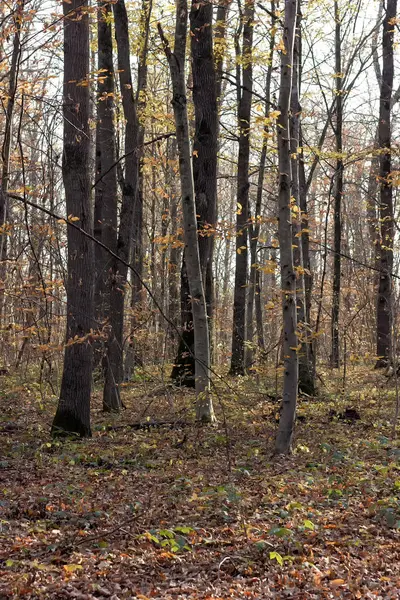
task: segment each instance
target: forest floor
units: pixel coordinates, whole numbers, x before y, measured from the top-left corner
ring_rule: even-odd
[[[96,391],[93,406],[93,438],[88,440],[53,441],[48,434],[57,398],[42,399],[36,386],[2,378],[0,398],[0,598],[77,599],[168,599],[273,598],[298,600],[331,598],[400,599],[400,442],[390,439],[396,402],[394,381],[386,381],[383,375],[363,367],[352,367],[344,393],[338,391],[342,383],[328,372],[323,373],[319,399],[301,400],[293,454],[285,458],[272,456],[278,406],[265,393],[272,395],[274,386],[246,378],[218,383],[215,401],[218,426],[134,429],[130,424],[155,418],[174,422],[193,419],[193,392],[185,390],[151,394],[159,385],[156,380],[134,382],[123,391],[126,408],[119,417],[101,413],[100,392]],[[361,419],[348,423],[331,416],[330,410],[341,411],[349,407],[357,410]]]

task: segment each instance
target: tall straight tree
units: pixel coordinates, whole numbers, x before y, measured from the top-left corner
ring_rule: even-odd
[[[193,147],[193,170],[196,210],[198,224],[200,261],[208,315],[210,333],[213,308],[213,293],[214,289],[212,263],[214,243],[214,232],[216,219],[217,170],[218,128],[217,91],[216,71],[213,48],[213,3],[209,0],[199,2],[192,0],[190,15],[191,49],[193,88],[193,100],[195,115],[195,133]],[[178,354],[171,377],[179,380],[181,384],[187,384],[194,379],[194,362],[187,352],[187,346],[193,349],[194,340],[193,323],[188,281],[186,277],[186,254],[185,252],[182,279],[182,306],[184,316],[182,338],[179,345]]]
[[[64,118],[63,157],[62,169],[65,192],[67,215],[79,219],[79,226],[90,234],[93,227],[90,197],[89,132],[89,35],[88,0],[72,0],[71,3],[63,2],[64,20],[64,89],[63,114]],[[87,237],[72,227],[68,227],[68,265],[66,286],[67,298],[67,341],[64,358],[64,364],[58,408],[53,422],[52,431],[54,435],[67,432],[85,436],[91,436],[90,419],[90,404],[92,373],[92,346],[89,338],[93,322],[93,244]]]
[[[185,61],[188,15],[187,0],[178,0],[176,6],[176,23],[174,49],[173,54],[159,24],[159,30],[170,69],[173,92],[173,105],[179,160],[185,247],[185,259],[191,299],[191,308],[193,316],[195,371],[195,384],[197,400],[196,405],[196,417],[198,421],[211,422],[215,420],[210,390],[210,355],[209,332],[201,262],[200,258],[192,161],[193,155],[190,144],[185,77]]]
[[[247,299],[246,326],[246,340],[248,343],[245,349],[245,366],[247,370],[252,366],[254,358],[253,344],[254,330],[253,320],[254,308],[256,308],[256,315],[259,346],[263,349],[264,342],[262,316],[260,280],[260,266],[257,259],[260,230],[260,222],[262,203],[264,180],[268,146],[268,141],[270,126],[270,121],[269,117],[271,109],[271,87],[273,68],[273,59],[275,44],[275,0],[271,0],[270,8],[271,18],[271,27],[268,63],[265,86],[265,121],[262,146],[259,165],[256,200],[254,218],[250,224],[250,278]]]
[[[119,385],[123,379],[123,337],[125,292],[127,283],[128,263],[130,255],[135,209],[135,204],[138,198],[139,159],[138,151],[139,139],[139,123],[135,98],[132,92],[132,79],[130,61],[130,51],[128,17],[124,0],[119,0],[113,5],[115,29],[115,34],[117,45],[117,60],[120,86],[125,123],[125,166],[122,178],[122,199],[117,240],[117,254],[121,261],[115,258],[111,261],[110,274],[111,285],[110,294],[110,311],[112,317],[107,348],[107,363],[109,367],[106,373],[105,392],[103,396],[103,411],[109,411],[118,412],[122,406],[119,391]],[[116,393],[108,393],[107,389],[116,390]]]
[[[278,228],[280,255],[280,268],[282,299],[283,325],[283,348],[284,370],[282,409],[276,439],[275,449],[278,454],[290,453],[296,414],[298,382],[297,312],[296,307],[296,275],[294,271],[291,202],[291,159],[289,113],[292,85],[294,46],[297,12],[297,0],[285,0],[285,14],[283,36],[284,49],[281,53],[281,68],[279,102],[279,115],[277,123],[279,181],[278,196]]]
[[[239,145],[237,167],[237,208],[236,231],[236,258],[232,339],[232,353],[230,371],[232,375],[244,374],[245,368],[246,311],[246,290],[248,274],[248,238],[249,216],[249,185],[250,135],[251,111],[253,80],[253,69],[252,60],[254,17],[254,0],[246,0],[242,16],[243,24],[243,38],[241,56],[237,56],[237,60],[242,65],[240,78],[240,64],[237,65],[237,77],[238,111]]]
[[[131,305],[132,312],[129,341],[125,357],[124,368],[124,378],[127,382],[132,378],[135,364],[139,359],[138,352],[134,342],[134,331],[137,326],[137,321],[135,317],[135,311],[142,298],[143,250],[143,147],[145,136],[145,123],[144,112],[146,105],[146,95],[148,68],[147,60],[150,30],[150,21],[152,9],[152,0],[142,0],[141,16],[140,21],[141,42],[139,46],[138,61],[137,83],[135,100],[138,120],[137,129],[137,150],[139,159],[138,168],[138,181],[134,207],[131,258],[131,263],[135,270],[132,274]]]
[[[114,254],[117,250],[117,220],[118,216],[117,201],[116,141],[114,119],[114,75],[111,19],[111,6],[107,3],[99,5],[98,14],[98,61],[99,81],[98,85],[97,140],[96,140],[98,179],[95,201],[95,220],[94,229],[97,234],[96,238],[101,240]],[[96,262],[96,300],[95,304],[100,314],[96,315],[105,325],[107,333],[107,354],[103,363],[105,378],[103,393],[103,406],[108,408],[119,405],[118,371],[119,352],[113,350],[111,346],[118,343],[115,337],[116,328],[118,324],[115,320],[116,313],[111,310],[111,294],[114,283],[112,264],[109,254],[102,248],[95,248]]]
[[[394,32],[397,9],[397,0],[387,0],[386,8],[384,13],[382,47],[382,72],[380,94],[379,129],[380,166],[379,173],[380,196],[379,211],[380,222],[379,257],[380,277],[379,281],[377,305],[377,367],[383,366],[392,353],[392,300],[393,296],[392,283],[394,226],[393,193],[390,179],[391,167],[391,107],[394,73]]]
[[[299,351],[299,390],[306,394],[311,395],[315,393],[314,373],[309,335],[309,325],[307,320],[305,276],[302,238],[304,234],[303,217],[300,184],[300,129],[301,109],[299,97],[300,91],[301,59],[301,13],[299,4],[297,15],[296,30],[293,57],[293,73],[292,78],[290,123],[292,186],[291,192],[293,207],[293,256],[297,279],[296,299],[297,307],[297,317],[300,346]]]
[[[19,66],[21,58],[22,47],[21,40],[21,28],[25,4],[25,0],[18,2],[13,21],[14,21],[15,31],[14,35],[10,69],[8,76],[9,82],[7,93],[7,106],[5,112],[5,119],[3,139],[1,150],[1,155],[2,165],[0,183],[0,281],[5,281],[6,275],[7,241],[7,235],[4,227],[8,218],[8,200],[9,178],[10,163],[12,144],[12,127],[17,89]],[[0,292],[0,316],[2,315],[4,298],[4,287]]]
[[[331,337],[332,341],[331,364],[332,368],[338,368],[340,360],[339,325],[340,300],[341,288],[341,249],[342,227],[341,219],[344,173],[344,165],[342,156],[343,126],[343,95],[342,84],[343,80],[342,67],[342,47],[341,18],[338,0],[334,0],[335,30],[335,75],[336,87],[335,91],[336,101],[336,112],[335,135],[336,151],[337,155],[334,188],[334,242],[333,275],[332,311],[331,322]]]
[[[191,49],[193,85],[193,100],[195,112],[195,134],[193,146],[193,172],[199,235],[199,252],[209,318],[212,319],[213,299],[213,280],[212,263],[214,243],[214,231],[216,220],[218,126],[216,72],[213,49],[213,30],[212,26],[213,12],[213,1],[205,0],[201,3],[193,0],[190,15]]]

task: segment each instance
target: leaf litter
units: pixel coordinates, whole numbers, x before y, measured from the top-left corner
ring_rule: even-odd
[[[94,398],[92,439],[60,442],[48,436],[55,398],[40,406],[33,398],[10,403],[10,393],[6,389],[0,398],[0,598],[74,599],[185,599],[254,598],[327,599],[331,598],[400,599],[400,445],[390,437],[394,396],[389,385],[383,391],[376,382],[377,375],[358,368],[352,373],[345,398],[325,389],[323,398],[300,400],[299,412],[305,417],[296,426],[295,452],[289,457],[272,457],[277,404],[249,378],[231,384],[230,393],[221,385],[226,423],[221,412],[217,427],[150,427],[132,430],[128,425],[143,418],[143,410],[148,410],[144,422],[181,420],[191,414],[194,397],[188,390],[157,396],[150,407],[139,382],[124,389],[125,411],[119,416],[102,415],[98,393]],[[353,403],[362,417],[353,423],[332,420],[328,411]]]

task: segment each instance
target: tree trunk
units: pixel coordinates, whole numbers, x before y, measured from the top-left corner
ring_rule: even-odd
[[[52,434],[74,433],[83,436],[91,436],[90,419],[90,403],[92,376],[92,349],[89,337],[93,324],[93,245],[91,241],[74,228],[67,226],[68,244],[68,275],[66,284],[67,298],[67,341],[64,358],[64,364],[59,403],[52,427]],[[72,0],[70,4],[64,3],[64,102],[63,107],[64,127],[63,176],[66,201],[66,214],[78,218],[80,227],[91,234],[92,230],[92,214],[90,198],[90,175],[89,154],[90,150],[89,125],[89,87],[88,83],[89,63],[89,24],[87,8],[88,4],[87,0]]]
[[[194,333],[195,383],[197,400],[196,405],[196,419],[205,422],[211,422],[215,420],[212,402],[210,394],[210,354],[207,312],[199,250],[192,162],[192,154],[190,144],[185,79],[185,59],[188,11],[186,0],[178,0],[176,10],[176,21],[174,53],[172,53],[160,25],[159,30],[170,68],[173,91],[173,105],[178,147],[181,187],[184,231],[185,245],[185,257],[190,291]]]
[[[390,178],[391,168],[391,106],[394,72],[394,25],[397,9],[397,0],[387,0],[383,23],[382,58],[382,74],[380,96],[379,131],[380,163],[379,181],[380,185],[380,238],[379,242],[380,268],[381,272],[379,282],[377,305],[377,359],[376,367],[384,366],[392,354],[392,344],[393,296],[392,283],[394,227],[393,194]]]
[[[147,61],[151,14],[152,10],[152,0],[142,0],[140,31],[143,35],[139,50],[139,59],[136,94],[136,99],[138,122],[138,134],[137,145],[139,153],[137,194],[134,207],[132,239],[132,254],[131,261],[136,273],[132,273],[131,308],[132,313],[130,325],[130,332],[124,366],[124,381],[129,381],[133,376],[135,364],[142,362],[139,353],[139,349],[135,346],[134,331],[138,324],[136,319],[137,309],[142,300],[143,291],[142,286],[143,264],[143,156],[142,150],[145,138],[144,115],[146,104],[147,75],[148,71]]]
[[[117,255],[125,262],[129,262],[135,209],[135,204],[137,200],[139,163],[138,148],[138,133],[139,127],[135,99],[132,92],[132,80],[130,64],[130,51],[127,13],[124,0],[119,0],[113,6],[117,49],[119,78],[125,122],[125,164],[122,185],[122,200],[117,242]],[[109,370],[110,380],[106,380],[105,387],[114,384],[118,387],[123,379],[123,345],[124,303],[127,280],[127,266],[115,258],[112,262],[112,282],[110,300],[110,304],[113,315],[113,335],[112,342],[108,346],[108,358],[109,364],[115,365],[116,372]],[[103,402],[103,410],[118,412],[121,407],[121,401],[119,395],[113,394],[108,403]]]
[[[98,18],[98,68],[99,72],[98,95],[97,155],[96,159],[97,165],[100,169],[97,186],[98,190],[95,199],[95,228],[102,243],[115,253],[117,249],[117,182],[116,159],[116,141],[114,119],[114,73],[111,24],[110,20],[111,8],[109,4],[99,5]],[[119,363],[119,353],[112,348],[118,343],[114,336],[118,324],[115,320],[116,313],[111,308],[111,300],[112,288],[115,284],[111,256],[103,249],[96,249],[95,253],[96,257],[96,297],[97,319],[103,323],[103,332],[107,335],[106,348],[106,355],[103,362],[105,381],[103,391],[103,405],[108,410],[120,406],[118,382]]]
[[[12,141],[12,126],[19,71],[19,64],[21,56],[21,41],[20,36],[25,0],[18,3],[14,20],[15,30],[11,60],[10,71],[8,76],[9,82],[7,93],[7,106],[5,112],[4,135],[1,152],[2,158],[2,169],[0,183],[0,323],[3,314],[5,282],[7,273],[6,263],[7,253],[7,241],[8,237],[6,229],[6,225],[8,217],[8,201],[9,175]]]
[[[195,133],[193,147],[193,169],[197,222],[199,237],[199,251],[203,283],[206,300],[210,340],[212,327],[211,323],[213,315],[214,288],[212,263],[214,244],[214,233],[216,218],[218,123],[216,74],[214,63],[212,19],[213,13],[213,3],[209,0],[199,3],[193,0],[190,15],[191,47],[193,87],[193,99],[195,114]],[[187,355],[186,344],[193,345],[192,316],[189,311],[184,327],[183,338],[179,346],[178,355],[171,377],[190,387],[194,376],[194,363]]]
[[[176,139],[171,139],[168,145],[168,180],[169,184],[168,189],[169,190],[170,220],[171,227],[170,231],[172,242],[169,252],[168,273],[168,294],[169,298],[168,311],[169,320],[174,324],[177,329],[179,328],[179,314],[180,316],[179,306],[180,302],[179,297],[179,261],[181,253],[180,244],[178,238],[178,192],[176,182],[176,174],[174,164],[177,159]],[[177,340],[177,331],[171,327],[170,336],[173,341]]]
[[[311,347],[306,312],[306,297],[302,239],[303,233],[302,215],[300,197],[300,148],[300,127],[301,109],[299,97],[301,59],[301,14],[299,8],[297,16],[296,31],[294,47],[291,99],[291,115],[290,120],[291,142],[292,197],[294,213],[293,218],[293,256],[297,279],[296,301],[297,307],[297,318],[300,348],[298,353],[299,363],[299,390],[311,396],[315,393],[314,370],[311,358]]]
[[[335,34],[336,108],[336,118],[335,139],[337,156],[335,178],[334,207],[334,247],[332,313],[331,318],[331,337],[332,341],[331,360],[331,366],[334,368],[339,368],[340,359],[339,322],[341,283],[341,238],[342,234],[341,215],[341,209],[343,190],[343,176],[344,168],[342,155],[343,112],[342,71],[341,42],[341,18],[338,4],[338,0],[334,0],[335,23],[336,21]]]
[[[291,159],[290,144],[289,111],[292,83],[292,70],[297,8],[297,0],[285,0],[285,16],[283,38],[285,49],[281,54],[281,77],[279,99],[279,115],[277,125],[279,172],[278,224],[283,321],[283,338],[284,372],[282,410],[280,418],[275,447],[278,454],[290,453],[292,441],[296,412],[298,381],[297,315],[296,306],[296,278],[293,261],[292,242],[291,191],[290,187],[291,179]]]
[[[260,222],[262,201],[265,169],[268,145],[268,138],[270,126],[268,122],[271,105],[270,101],[271,91],[271,83],[273,67],[273,56],[275,44],[275,38],[274,27],[276,19],[275,16],[275,2],[272,0],[271,5],[272,22],[271,25],[271,36],[269,49],[268,66],[266,77],[265,94],[265,118],[266,120],[263,132],[264,136],[260,159],[258,177],[256,202],[254,218],[254,222],[250,224],[250,278],[248,291],[246,321],[246,338],[247,344],[245,350],[245,366],[247,370],[252,366],[254,358],[254,352],[253,343],[254,331],[253,316],[255,303],[260,293],[260,284],[258,257],[258,243],[260,232]],[[261,339],[263,344],[263,332],[261,301],[256,308],[258,338],[259,346]]]
[[[242,71],[242,86],[238,77],[237,85],[240,96],[238,109],[239,144],[237,174],[237,208],[236,231],[236,259],[232,338],[232,352],[230,372],[233,375],[243,375],[245,371],[246,308],[246,292],[248,269],[248,237],[249,215],[249,168],[250,146],[250,128],[253,80],[252,57],[254,18],[254,0],[246,0],[243,17]]]

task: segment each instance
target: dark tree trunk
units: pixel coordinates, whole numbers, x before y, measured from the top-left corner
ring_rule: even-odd
[[[302,238],[304,230],[301,205],[300,184],[300,129],[301,109],[299,98],[301,67],[301,14],[299,8],[297,16],[296,32],[293,55],[293,71],[291,97],[291,113],[290,120],[291,144],[292,198],[294,203],[295,211],[293,218],[293,256],[297,279],[296,301],[297,305],[297,319],[299,338],[299,348],[298,352],[299,364],[299,391],[313,396],[315,392],[314,371],[306,312],[307,308]]]
[[[193,0],[190,15],[191,45],[193,90],[193,100],[195,112],[195,134],[193,146],[193,168],[196,208],[198,223],[200,262],[207,307],[208,320],[210,331],[213,312],[213,292],[214,288],[212,264],[216,215],[218,125],[216,72],[214,63],[212,22],[213,4],[209,0],[199,3]],[[179,381],[181,385],[192,386],[194,381],[194,360],[188,354],[186,344],[193,348],[193,318],[190,311],[191,301],[182,299],[185,306],[186,317],[183,326],[183,339],[179,345],[178,354],[171,376],[174,380]],[[189,294],[189,290],[183,279],[182,294]],[[186,269],[186,265],[182,265],[183,273]]]
[[[67,298],[67,341],[64,358],[64,364],[59,403],[52,427],[52,435],[72,433],[82,436],[90,436],[90,403],[92,376],[92,350],[90,338],[90,332],[93,327],[93,243],[73,227],[68,227],[68,275],[66,284]],[[92,230],[92,213],[90,199],[90,177],[89,154],[90,149],[89,126],[89,88],[88,84],[89,62],[89,25],[87,9],[88,4],[87,0],[73,0],[70,4],[64,3],[64,102],[63,107],[64,129],[63,176],[66,201],[66,214],[78,217],[80,227],[91,234]]]
[[[117,181],[116,158],[116,141],[114,119],[114,73],[111,24],[110,20],[111,8],[109,4],[99,5],[98,20],[98,68],[99,72],[98,95],[98,116],[96,148],[96,163],[99,170],[97,187],[95,199],[95,228],[96,236],[104,245],[115,253],[117,249]],[[95,305],[97,310],[96,318],[103,323],[103,331],[106,336],[106,354],[103,361],[103,369],[105,377],[105,382],[103,390],[103,407],[118,408],[120,403],[118,386],[119,358],[119,353],[112,347],[118,343],[115,338],[115,331],[119,324],[115,320],[116,313],[111,308],[111,296],[114,283],[113,262],[107,252],[101,248],[95,249],[96,267]]]
[[[222,83],[224,63],[224,60],[226,52],[226,36],[227,18],[232,0],[220,0],[218,5],[214,30],[214,52],[215,60],[216,82],[216,98],[219,110],[221,105]]]
[[[170,69],[173,91],[173,104],[179,159],[186,262],[193,318],[195,369],[196,409],[196,417],[198,421],[210,423],[215,420],[212,401],[210,394],[210,353],[206,303],[204,289],[199,249],[199,241],[196,214],[195,193],[192,162],[193,156],[190,146],[185,79],[185,60],[187,29],[187,0],[179,0],[176,7],[176,21],[174,50],[173,54],[159,24],[159,30]]]
[[[3,136],[3,141],[1,150],[2,166],[0,182],[0,321],[3,314],[5,282],[7,273],[6,263],[8,235],[4,230],[4,226],[8,219],[8,203],[9,173],[12,143],[12,125],[14,113],[15,99],[17,91],[18,77],[22,46],[20,36],[25,0],[18,3],[14,18],[15,29],[10,69],[8,77],[9,81],[7,93],[8,100],[5,112],[5,118]]]
[[[379,130],[380,164],[379,178],[380,186],[380,205],[379,209],[380,223],[380,238],[379,242],[380,266],[381,272],[379,282],[377,308],[377,367],[383,366],[392,355],[392,324],[393,316],[392,295],[393,245],[394,231],[393,194],[390,180],[391,166],[391,106],[394,72],[394,22],[396,18],[397,6],[397,0],[387,0],[383,24],[382,58],[383,62],[380,96]]]
[[[125,122],[125,165],[122,186],[122,200],[117,241],[117,256],[127,263],[130,257],[130,253],[135,205],[137,198],[138,172],[139,168],[138,143],[138,122],[135,101],[132,91],[132,81],[130,63],[130,53],[128,23],[128,19],[124,0],[119,0],[113,6],[120,86]],[[105,389],[113,385],[118,388],[123,378],[123,344],[124,304],[127,280],[127,266],[116,259],[112,259],[111,274],[110,309],[113,314],[113,332],[108,344],[107,360],[109,365],[113,365],[113,369],[108,369],[105,385]],[[104,395],[103,400],[107,398],[107,403],[103,401],[103,410],[117,412],[122,408],[119,393],[109,396]]]
[[[297,312],[296,307],[296,276],[294,270],[292,246],[293,242],[291,210],[291,161],[289,115],[293,67],[293,52],[295,35],[297,11],[297,0],[285,0],[285,17],[283,37],[285,51],[281,53],[281,75],[279,101],[279,114],[277,126],[279,169],[278,227],[279,237],[283,325],[283,343],[284,377],[282,407],[275,447],[278,454],[287,454],[291,449],[296,413],[298,382]]]
[[[144,118],[143,114],[146,106],[147,70],[147,60],[151,13],[152,9],[152,0],[142,0],[141,27],[143,34],[143,39],[140,47],[136,97],[138,124],[138,135],[137,144],[139,155],[137,192],[134,206],[132,240],[132,251],[131,262],[135,271],[132,275],[131,305],[132,313],[128,343],[124,366],[124,380],[129,381],[133,376],[135,364],[141,364],[139,349],[135,346],[134,331],[138,324],[136,318],[136,311],[142,300],[143,250],[143,147],[145,135]]]
[[[266,123],[264,127],[264,138],[260,158],[254,219],[250,226],[250,278],[248,290],[247,307],[247,312],[246,317],[247,321],[246,334],[246,339],[248,343],[245,350],[245,365],[247,370],[252,366],[254,358],[253,340],[254,334],[253,316],[255,304],[256,306],[256,311],[258,338],[258,345],[262,344],[261,348],[264,349],[263,323],[262,320],[262,309],[260,299],[260,277],[258,259],[258,243],[260,232],[260,222],[263,192],[264,179],[268,145],[268,139],[270,126],[268,120],[271,106],[270,102],[272,73],[273,67],[273,57],[275,42],[274,26],[276,19],[273,15],[271,27],[271,36],[269,50],[268,67],[266,76],[265,93],[265,113]],[[271,5],[271,14],[275,15],[275,2],[272,0]]]
[[[248,236],[249,214],[249,168],[250,146],[250,128],[253,78],[252,57],[254,18],[254,0],[246,0],[243,17],[242,73],[242,85],[240,85],[240,77],[237,78],[238,93],[240,97],[238,108],[239,145],[238,157],[237,190],[237,203],[238,207],[236,225],[236,260],[232,336],[232,352],[230,374],[235,375],[244,374],[245,368],[244,362],[246,331],[246,291],[248,271]]]
[[[343,123],[342,61],[341,36],[341,17],[339,11],[338,1],[335,0],[334,5],[336,27],[335,28],[335,60],[336,82],[336,121],[335,132],[336,150],[338,157],[336,163],[334,201],[334,239],[333,278],[333,289],[331,323],[331,337],[332,341],[331,358],[331,366],[339,369],[340,357],[339,323],[340,305],[341,283],[341,239],[342,233],[341,210],[343,191],[343,177],[344,169],[343,160],[341,156],[342,151]]]

